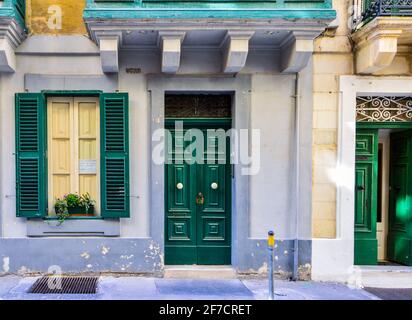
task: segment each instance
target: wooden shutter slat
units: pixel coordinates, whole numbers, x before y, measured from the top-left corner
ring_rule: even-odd
[[[16,197],[16,214],[20,217],[43,217],[46,215],[45,186],[45,131],[45,101],[42,94],[26,93],[20,93],[16,95]]]
[[[101,184],[102,216],[106,218],[122,218],[130,216],[129,193],[129,166],[128,143],[128,95],[125,93],[112,93],[110,94],[101,94],[100,100],[101,118],[101,171]]]

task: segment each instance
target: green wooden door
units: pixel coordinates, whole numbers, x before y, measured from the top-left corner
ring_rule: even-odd
[[[388,238],[388,259],[403,264],[412,265],[412,171],[412,129],[405,131],[392,133],[390,145],[391,146],[390,165],[390,200]]]
[[[231,264],[231,184],[229,154],[229,138],[222,138],[228,152],[218,153],[218,137],[207,135],[207,130],[213,128],[213,119],[206,125],[201,125],[195,121],[185,121],[183,135],[170,128],[172,140],[168,142],[167,155],[171,161],[165,165],[165,200],[166,207],[165,236],[165,264]],[[197,137],[204,140],[202,154],[184,152],[184,159],[177,149],[186,150]],[[198,129],[193,134],[189,133],[190,138],[187,142],[182,136],[190,129]]]
[[[377,161],[378,149],[378,130],[358,130],[356,136],[356,152],[355,197],[355,264],[360,265],[373,265],[377,264],[377,248],[378,246],[376,234],[377,208],[377,179],[378,165]]]

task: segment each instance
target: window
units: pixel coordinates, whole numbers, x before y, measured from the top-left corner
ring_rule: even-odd
[[[97,209],[103,218],[129,217],[129,170],[128,147],[128,95],[123,93],[100,93],[87,97],[83,94],[77,97],[52,96],[41,93],[18,93],[16,97],[16,206],[17,216],[30,218],[37,217],[44,217],[53,210],[52,206],[56,197],[60,197],[68,192],[89,192],[97,202]]]
[[[68,193],[76,193],[80,195],[87,193],[96,201],[95,213],[99,214],[100,201],[99,182],[100,177],[99,170],[99,145],[100,141],[99,134],[99,102],[97,97],[52,97],[47,100],[47,133],[48,149],[47,153],[48,165],[48,210],[49,214],[54,214],[54,203],[56,198],[61,198]]]

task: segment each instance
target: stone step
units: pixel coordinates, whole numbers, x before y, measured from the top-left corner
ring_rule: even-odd
[[[386,288],[412,288],[412,267],[400,266],[363,266],[361,267],[355,267],[356,276],[358,277],[363,287]]]
[[[236,271],[232,267],[228,266],[217,266],[212,265],[208,266],[188,265],[184,265],[174,266],[170,265],[165,267],[164,272],[164,278],[175,279],[237,279]]]

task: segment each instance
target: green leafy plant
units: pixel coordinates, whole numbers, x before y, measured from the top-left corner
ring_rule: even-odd
[[[69,194],[64,195],[63,199],[67,202],[67,206],[70,208],[76,207],[80,206],[81,201],[81,197],[77,194],[73,193],[69,193]]]
[[[57,200],[56,198],[55,206],[54,204],[56,214],[58,218],[59,225],[63,223],[64,222],[66,218],[70,216],[68,210],[67,200],[58,198]]]
[[[85,193],[80,196],[80,200],[79,202],[81,207],[83,207],[86,209],[86,213],[88,213],[90,208],[94,206],[96,203],[96,201],[92,199],[89,193]]]
[[[56,214],[59,221],[59,225],[64,222],[64,220],[68,218],[71,214],[84,213],[88,214],[89,212],[93,213],[93,208],[96,202],[97,201],[93,200],[89,193],[85,193],[79,196],[78,194],[74,193],[68,193],[61,198],[57,198],[54,205]],[[81,212],[84,210],[86,212]]]

